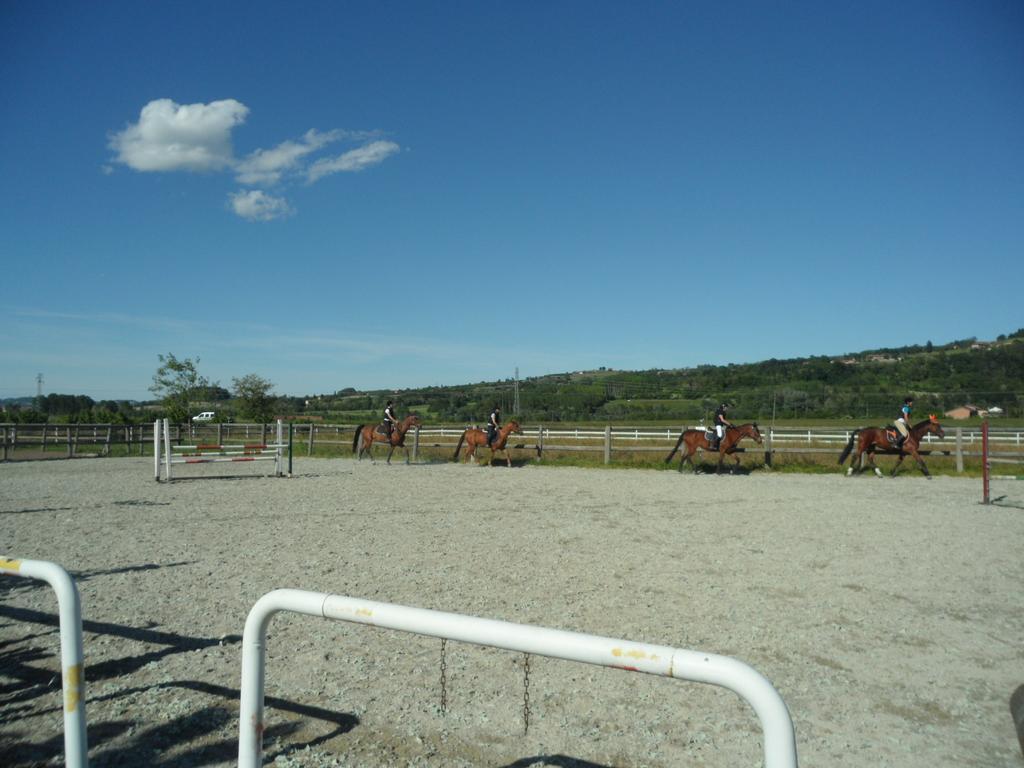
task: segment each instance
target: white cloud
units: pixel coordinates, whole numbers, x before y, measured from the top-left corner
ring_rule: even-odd
[[[339,172],[357,172],[381,162],[391,155],[399,151],[399,145],[389,141],[378,140],[344,153],[338,157],[321,159],[312,164],[307,175],[308,182],[312,183],[325,176]]]
[[[204,104],[180,105],[169,99],[160,99],[149,102],[141,111],[139,121],[111,137],[109,146],[118,153],[116,160],[138,171],[171,171],[178,170],[201,171],[219,170],[234,164],[230,130],[245,121],[250,109],[232,98]]]
[[[293,211],[285,198],[272,196],[260,190],[250,190],[242,192],[233,193],[229,195],[231,205],[235,213],[241,217],[253,221],[267,221],[291,215]]]
[[[303,158],[330,143],[346,137],[346,132],[339,130],[333,130],[323,134],[313,129],[305,134],[299,142],[288,140],[271,149],[258,149],[236,165],[237,179],[239,183],[250,185],[261,184],[272,185],[280,181],[282,174],[295,169],[299,165]]]
[[[169,99],[156,99],[143,106],[137,123],[130,123],[121,131],[110,135],[108,146],[116,153],[113,160],[137,171],[225,171],[234,174],[238,184],[267,187],[304,178],[309,185],[325,176],[340,172],[357,172],[380,163],[401,149],[396,143],[379,139],[380,131],[310,130],[296,140],[290,139],[268,149],[256,149],[241,159],[234,157],[232,130],[247,120],[250,109],[236,99],[181,105]],[[266,221],[291,215],[295,212],[285,198],[254,189],[229,194],[229,206],[237,215],[252,221]],[[364,142],[362,146],[334,157],[323,158],[309,165],[312,154],[337,141]],[[100,170],[109,176],[114,169],[106,164]]]

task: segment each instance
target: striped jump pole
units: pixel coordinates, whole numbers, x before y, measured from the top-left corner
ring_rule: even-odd
[[[163,449],[160,448],[159,440],[155,438],[155,450],[161,457],[154,459],[156,480],[160,481],[160,465],[163,464],[164,481],[172,481],[172,465],[264,461],[275,461],[275,476],[284,475],[284,450],[288,449],[289,467],[291,459],[291,445],[284,443],[283,422],[278,419],[276,430],[276,443],[272,444],[260,443],[231,445],[223,444],[201,444],[172,446],[170,440],[169,420],[162,421],[163,441]]]
[[[58,600],[63,690],[65,765],[69,768],[87,768],[88,762],[81,607],[79,593],[71,577],[63,567],[48,561],[10,559],[0,554],[0,574],[33,578],[45,581],[53,588]]]

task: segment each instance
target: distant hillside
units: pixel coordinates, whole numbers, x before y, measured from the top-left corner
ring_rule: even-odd
[[[1024,328],[989,343],[970,338],[941,345],[926,344],[863,351],[834,357],[815,357],[667,370],[632,371],[600,370],[569,372],[525,379],[518,383],[520,418],[533,422],[663,420],[692,422],[709,416],[719,402],[729,401],[737,418],[767,420],[774,414],[779,418],[892,418],[906,394],[915,396],[917,413],[941,412],[968,402],[986,407],[1001,406],[1008,416],[1024,416],[1024,332]],[[434,421],[482,422],[494,403],[500,404],[508,419],[515,402],[516,382],[505,381],[393,391],[358,392],[350,389],[328,396],[292,400],[295,410],[332,419],[362,416],[375,417],[388,397],[394,397],[403,412],[414,410]]]
[[[1007,417],[1024,418],[1024,328],[990,342],[968,338],[941,345],[931,344],[869,350],[832,357],[825,356],[664,370],[624,371],[605,369],[559,373],[532,378],[419,389],[364,391],[347,388],[328,395],[278,398],[277,413],[285,417],[321,419],[337,423],[367,422],[378,419],[388,398],[397,400],[399,413],[417,411],[427,422],[482,423],[495,403],[500,404],[506,419],[513,417],[518,393],[518,418],[531,423],[568,421],[693,423],[710,417],[719,402],[731,402],[734,419],[768,421],[773,418],[892,420],[904,396],[914,395],[917,414],[938,413],[969,403],[983,408],[1001,407]],[[40,420],[44,418],[96,422],[149,420],[154,412],[150,406],[130,401],[94,401],[86,396],[50,394],[42,398],[38,414],[34,397],[4,398],[5,419]],[[218,387],[215,399],[219,418],[230,419],[236,415],[230,392]]]

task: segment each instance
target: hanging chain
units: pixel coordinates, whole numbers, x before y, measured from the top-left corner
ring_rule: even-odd
[[[528,734],[531,710],[530,709],[529,677],[530,673],[530,655],[524,652],[523,670],[524,668],[524,688],[523,707],[524,735]]]
[[[446,714],[447,710],[447,687],[446,676],[447,668],[445,650],[446,652],[446,639],[442,637],[441,642],[440,669],[440,676],[441,694],[440,709],[442,714]]]

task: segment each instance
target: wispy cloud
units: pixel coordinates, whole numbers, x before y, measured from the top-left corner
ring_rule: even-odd
[[[308,183],[312,183],[327,175],[340,172],[358,172],[382,162],[400,149],[399,145],[390,141],[378,140],[344,153],[334,158],[326,158],[318,160],[310,167],[307,176]]]
[[[238,191],[229,195],[229,203],[236,214],[245,219],[253,221],[267,221],[292,215],[293,211],[285,198],[272,196],[260,190]]]
[[[286,140],[270,148],[258,148],[241,159],[234,157],[232,130],[246,121],[250,111],[247,106],[233,99],[183,105],[166,98],[151,101],[142,108],[138,121],[111,135],[108,145],[115,153],[113,161],[140,172],[163,172],[186,171],[199,172],[232,171],[238,183],[248,186],[272,187],[291,179],[305,178],[308,185],[332,173],[360,171],[380,163],[401,149],[397,143],[378,139],[377,131],[309,130],[298,139]],[[250,221],[266,221],[293,215],[295,210],[284,198],[255,189],[229,194],[229,210]],[[341,141],[365,144],[334,157],[320,159],[307,166],[313,155],[328,145]]]
[[[338,130],[321,133],[312,128],[298,141],[288,140],[271,149],[258,149],[236,164],[237,182],[248,185],[273,185],[279,182],[283,174],[295,170],[302,162],[304,158],[330,143],[337,141],[345,137],[345,132]]]

